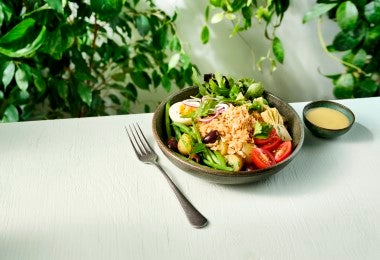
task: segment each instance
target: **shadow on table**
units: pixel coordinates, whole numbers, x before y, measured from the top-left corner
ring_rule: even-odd
[[[330,185],[334,185],[344,177],[345,173],[338,164],[345,163],[356,163],[351,160],[343,158],[350,151],[357,152],[351,150],[355,144],[372,142],[374,138],[372,133],[363,125],[356,123],[351,130],[344,135],[334,139],[323,139],[314,136],[305,128],[305,137],[303,145],[297,157],[285,168],[281,171],[265,180],[256,183],[246,184],[235,186],[228,186],[228,189],[236,191],[253,193],[257,195],[263,194],[268,195],[299,195],[318,192],[318,190],[327,189]]]

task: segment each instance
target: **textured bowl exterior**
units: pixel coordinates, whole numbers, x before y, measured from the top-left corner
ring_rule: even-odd
[[[214,183],[225,184],[240,184],[254,182],[267,178],[281,170],[292,161],[301,149],[304,139],[304,128],[301,119],[293,108],[288,104],[270,93],[265,91],[263,96],[268,100],[270,106],[275,106],[283,116],[290,134],[292,137],[293,152],[287,159],[273,166],[266,169],[250,171],[229,172],[220,170],[213,169],[209,167],[198,164],[171,150],[166,146],[165,117],[165,105],[168,101],[172,104],[196,95],[198,92],[198,87],[188,87],[178,92],[174,93],[161,102],[154,114],[152,124],[153,135],[160,148],[170,161],[179,168],[195,176]]]
[[[303,119],[305,126],[309,129],[311,133],[318,137],[328,139],[335,138],[344,134],[350,130],[355,121],[355,117],[353,113],[350,109],[345,106],[335,102],[326,100],[320,100],[318,101],[314,101],[309,103],[304,107],[303,112]],[[307,112],[311,109],[321,107],[334,109],[342,113],[347,117],[349,121],[349,125],[345,128],[339,129],[337,130],[320,127],[310,122],[306,117]]]

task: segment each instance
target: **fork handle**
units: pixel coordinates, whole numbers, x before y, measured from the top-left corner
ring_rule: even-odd
[[[201,228],[207,225],[208,221],[191,203],[183,194],[174,183],[172,180],[164,170],[158,163],[154,164],[158,167],[165,177],[180,203],[190,223],[196,228]]]

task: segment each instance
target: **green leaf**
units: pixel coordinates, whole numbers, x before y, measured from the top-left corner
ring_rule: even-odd
[[[172,51],[179,52],[181,49],[181,44],[179,39],[177,38],[179,37],[174,36],[170,42],[170,50]]]
[[[134,102],[137,100],[138,93],[136,88],[133,84],[129,83],[126,87],[121,93],[125,96],[130,100]]]
[[[206,25],[204,26],[203,27],[201,33],[201,39],[203,44],[206,44],[209,40],[209,29]]]
[[[68,26],[63,26],[53,31],[48,31],[46,34],[45,40],[39,51],[50,55],[55,59],[57,60],[61,60],[62,58],[63,53],[73,45],[75,39],[73,30]]]
[[[277,37],[276,36],[273,40],[272,45],[272,49],[275,56],[278,61],[282,64],[284,61],[284,49],[281,40]]]
[[[126,74],[122,72],[120,73],[112,74],[111,78],[116,81],[120,82],[124,82],[126,75]]]
[[[333,92],[335,97],[340,99],[345,98],[351,98],[354,84],[354,78],[352,74],[348,73],[344,74],[342,74],[335,83],[335,86]]]
[[[42,76],[40,72],[38,72],[33,75],[34,76],[34,80],[33,81],[34,85],[39,93],[44,93],[46,90],[46,85],[45,81]]]
[[[368,22],[375,24],[380,24],[380,0],[375,0],[365,5],[365,8],[364,13],[366,18]]]
[[[213,24],[215,24],[221,22],[224,18],[224,12],[218,12],[220,13],[215,13],[211,18],[210,22]]]
[[[365,50],[364,49],[360,49],[353,57],[351,63],[358,67],[362,67],[366,64],[367,58],[367,54]]]
[[[265,122],[261,123],[257,121],[255,122],[254,131],[254,135],[255,137],[260,139],[264,139],[268,138],[269,135],[272,129],[272,125],[269,124]]]
[[[13,14],[13,12],[5,3],[1,2],[0,3],[0,27],[2,26],[4,22],[9,22]]]
[[[120,105],[121,103],[117,95],[113,94],[110,94],[109,97],[111,101],[115,104]]]
[[[181,61],[183,65],[182,66],[186,71],[187,67],[188,69],[191,63],[190,57],[186,54],[181,54]]]
[[[132,58],[134,67],[138,70],[143,70],[149,67],[151,67],[153,66],[150,61],[148,57],[144,54],[139,54]]]
[[[210,7],[211,6],[207,5],[205,11],[205,20],[207,23],[209,19]]]
[[[369,29],[366,35],[365,44],[368,48],[371,48],[378,45],[378,43],[380,40],[380,25],[369,28]]]
[[[161,80],[162,86],[163,86],[165,90],[169,92],[171,88],[171,82],[168,76],[166,75],[164,75]]]
[[[151,84],[151,80],[149,76],[146,72],[142,71],[138,71],[136,72],[131,72],[130,75],[133,82],[138,88],[146,90],[149,90],[149,85]]]
[[[336,83],[336,86],[344,87],[348,88],[352,88],[354,85],[354,78],[352,74],[348,73],[344,74],[342,74],[338,79]]]
[[[86,85],[82,83],[78,85],[78,93],[82,101],[89,106],[91,106],[92,100],[92,92],[89,86]]]
[[[166,46],[168,41],[167,34],[168,36],[168,30],[167,26],[163,26],[153,34],[153,46],[157,48],[159,50],[165,49]]]
[[[337,22],[341,29],[346,31],[355,28],[358,18],[359,13],[355,5],[351,1],[347,1],[340,4],[337,10],[336,15]]]
[[[223,0],[210,0],[210,4],[214,6],[215,7],[221,7],[222,1]]]
[[[20,68],[18,68],[15,74],[15,78],[17,85],[20,89],[25,91],[28,87],[29,86],[28,77],[25,71]]]
[[[58,80],[54,82],[55,87],[56,86],[59,97],[61,97],[64,101],[68,101],[69,89],[69,88],[65,81],[63,80]]]
[[[14,99],[13,104],[16,105],[22,105],[27,103],[31,100],[29,100],[30,96],[29,92],[28,92],[25,90],[21,90],[14,88],[11,94],[13,101]]]
[[[2,37],[0,39],[0,53],[10,57],[28,57],[34,54],[38,49],[42,45],[46,35],[46,29],[44,26],[38,30],[35,26],[35,20],[31,18],[28,18],[23,20],[9,31]]]
[[[8,61],[3,65],[4,69],[2,75],[2,82],[4,86],[4,90],[9,85],[13,78],[15,73],[15,66],[13,62],[14,61]]]
[[[4,4],[0,3],[0,27],[1,27],[4,21],[5,16],[3,10],[3,5]]]
[[[46,3],[52,8],[56,11],[61,14],[63,14],[63,11],[62,0],[45,0]]]
[[[161,77],[159,73],[155,70],[152,73],[152,80],[154,88],[156,88],[160,85],[161,81]]]
[[[272,12],[268,10],[268,8],[264,6],[259,6],[256,12],[255,16],[260,22],[263,18],[264,21],[269,22],[271,18]]]
[[[377,91],[379,87],[373,79],[367,78],[367,79],[359,81],[354,87],[353,90],[353,94],[355,98],[369,97],[373,97]]]
[[[35,24],[36,21],[35,20],[31,18],[28,18],[23,20],[15,26],[9,31],[0,39],[0,43],[3,44],[12,43],[18,40],[23,38]]]
[[[91,0],[90,2],[92,10],[96,13],[98,14],[101,19],[108,19],[118,15],[121,12],[123,4],[123,0]]]
[[[145,16],[143,15],[139,15],[136,19],[136,27],[139,33],[142,37],[146,36],[149,32],[151,28],[150,26],[149,19]]]
[[[336,51],[343,51],[351,49],[358,45],[361,40],[362,37],[358,37],[350,31],[351,32],[347,32],[341,31],[335,37],[333,41],[333,45]]]
[[[19,121],[19,114],[17,108],[12,104],[10,104],[6,109],[4,112],[4,117],[3,115],[2,121],[3,123],[8,122],[15,122]]]
[[[179,53],[175,53],[170,59],[168,65],[168,70],[172,70],[170,69],[175,68],[180,60],[180,55]]]
[[[324,3],[321,3],[314,5],[312,9],[305,14],[302,20],[303,23],[306,23],[326,13],[332,9],[337,6],[337,3],[330,3],[328,4]]]

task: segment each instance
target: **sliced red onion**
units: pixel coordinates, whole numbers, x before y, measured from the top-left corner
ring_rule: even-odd
[[[205,118],[200,118],[199,121],[205,123],[207,123],[211,121],[216,118],[216,117],[222,113],[227,109],[230,107],[227,104],[221,103],[217,105],[216,104],[215,110],[215,114],[212,115]]]
[[[187,100],[184,100],[181,102],[187,106],[193,107],[195,108],[199,107],[200,103],[199,100],[189,99],[185,99]]]
[[[217,104],[216,107],[216,111],[220,112],[221,113],[228,109],[229,107],[228,105],[224,103],[219,103],[221,104]]]
[[[205,123],[211,122],[211,121],[217,117],[220,113],[217,111],[216,112],[216,113],[212,115],[205,118],[200,118],[199,121]]]

